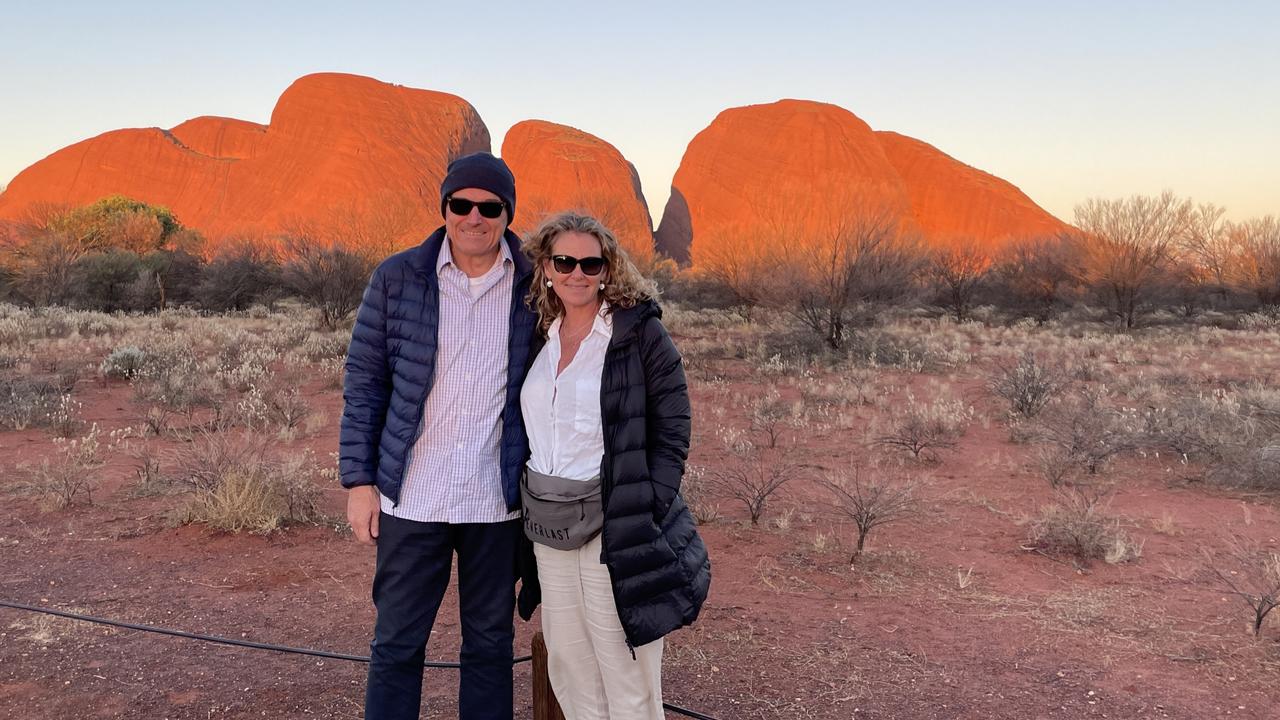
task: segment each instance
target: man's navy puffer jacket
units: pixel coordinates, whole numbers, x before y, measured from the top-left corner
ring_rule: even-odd
[[[434,380],[439,314],[439,292],[435,266],[446,235],[443,226],[417,247],[390,256],[374,271],[358,312],[347,357],[344,390],[345,406],[341,422],[339,470],[343,487],[375,484],[381,493],[397,504],[408,454],[416,440],[426,398]],[[531,266],[520,250],[520,239],[509,230],[504,235],[514,262],[506,400],[502,417],[501,458],[503,489],[509,510],[519,508],[519,476],[529,452],[519,404],[519,392],[529,365],[529,347],[537,317],[524,303],[531,277]]]

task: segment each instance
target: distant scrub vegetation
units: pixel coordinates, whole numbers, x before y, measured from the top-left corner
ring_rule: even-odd
[[[1043,324],[1068,309],[1096,309],[1127,330],[1159,318],[1164,322],[1230,312],[1233,324],[1265,321],[1280,301],[1280,222],[1272,216],[1241,222],[1226,221],[1221,207],[1165,195],[1087,201],[1076,208],[1075,229],[1057,236],[1022,239],[996,248],[966,238],[922,239],[900,226],[889,213],[840,213],[805,237],[792,237],[783,221],[772,230],[753,229],[707,240],[709,250],[694,269],[682,269],[666,258],[645,259],[644,270],[658,279],[667,296],[696,307],[762,308],[787,314],[799,332],[829,351],[847,352],[886,306],[918,308],[964,321],[980,313],[1013,322],[1026,317]],[[212,251],[198,232],[185,227],[166,209],[114,195],[81,208],[37,208],[25,223],[0,227],[0,300],[35,306],[63,305],[87,310],[145,312],[181,306],[212,312],[239,311],[293,297],[318,310],[321,324],[332,329],[351,317],[371,270],[396,244],[387,238],[368,237],[377,222],[334,222],[330,228],[300,227],[267,240],[227,239]]]
[[[358,304],[366,282],[383,250],[353,251],[338,232],[304,227],[272,239],[231,238],[222,242],[212,252],[199,232],[184,227],[168,209],[139,202],[123,196],[112,196],[80,208],[36,207],[25,222],[0,226],[0,300],[35,306],[56,305],[107,312],[149,312],[184,306],[212,312],[243,311],[256,304],[269,306],[286,297],[295,297],[319,310],[322,325],[331,328],[349,316]]]
[[[1140,196],[1111,200],[1090,199],[1076,208],[1075,228],[1058,236],[1017,239],[998,249],[970,238],[933,238],[927,243],[894,221],[892,213],[833,214],[829,222],[816,222],[808,237],[791,237],[781,223],[776,229],[741,231],[710,239],[697,275],[704,283],[698,289],[716,288],[726,304],[771,307],[790,313],[799,326],[808,328],[832,350],[839,350],[886,305],[931,307],[962,322],[972,317],[976,308],[987,306],[1014,320],[1028,316],[1042,323],[1071,307],[1098,307],[1122,327],[1134,328],[1159,311],[1188,318],[1207,311],[1246,312],[1280,304],[1280,222],[1273,216],[1241,222],[1226,221],[1223,207],[1194,203],[1167,193],[1156,197]]]

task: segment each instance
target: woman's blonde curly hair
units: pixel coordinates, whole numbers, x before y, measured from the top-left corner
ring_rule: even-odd
[[[608,279],[602,295],[612,309],[632,307],[645,300],[656,299],[658,291],[654,282],[643,276],[618,242],[613,233],[594,217],[573,212],[564,212],[549,218],[524,241],[522,249],[533,265],[533,278],[526,302],[539,316],[538,331],[545,337],[552,322],[564,312],[564,307],[552,288],[548,287],[543,263],[552,257],[554,241],[563,232],[576,232],[592,236],[600,243],[602,256],[605,260]]]

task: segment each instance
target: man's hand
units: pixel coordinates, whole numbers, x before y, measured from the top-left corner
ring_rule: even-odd
[[[352,487],[348,492],[347,513],[348,520],[357,541],[362,544],[375,546],[379,531],[380,500],[378,491],[374,485]]]

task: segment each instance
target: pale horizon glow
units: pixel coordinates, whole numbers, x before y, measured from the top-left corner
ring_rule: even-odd
[[[488,126],[496,154],[509,127],[532,117],[575,127],[608,141],[636,166],[656,226],[686,144],[724,109],[793,97],[831,103],[851,111],[877,130],[891,130],[923,140],[958,160],[1009,181],[1048,211],[1067,222],[1084,199],[1172,192],[1226,207],[1231,219],[1280,214],[1280,50],[1274,36],[1280,5],[1264,2],[1189,2],[1071,3],[1069,8],[1003,1],[967,6],[939,2],[786,4],[657,2],[613,6],[579,1],[538,8],[520,3],[386,3],[356,11],[347,3],[252,4],[238,1],[197,7],[135,2],[73,2],[9,8],[0,31],[0,184],[62,147],[122,127],[172,127],[192,117],[217,114],[265,124],[278,97],[295,78],[318,71],[349,72],[401,85],[453,93],[472,103]]]

